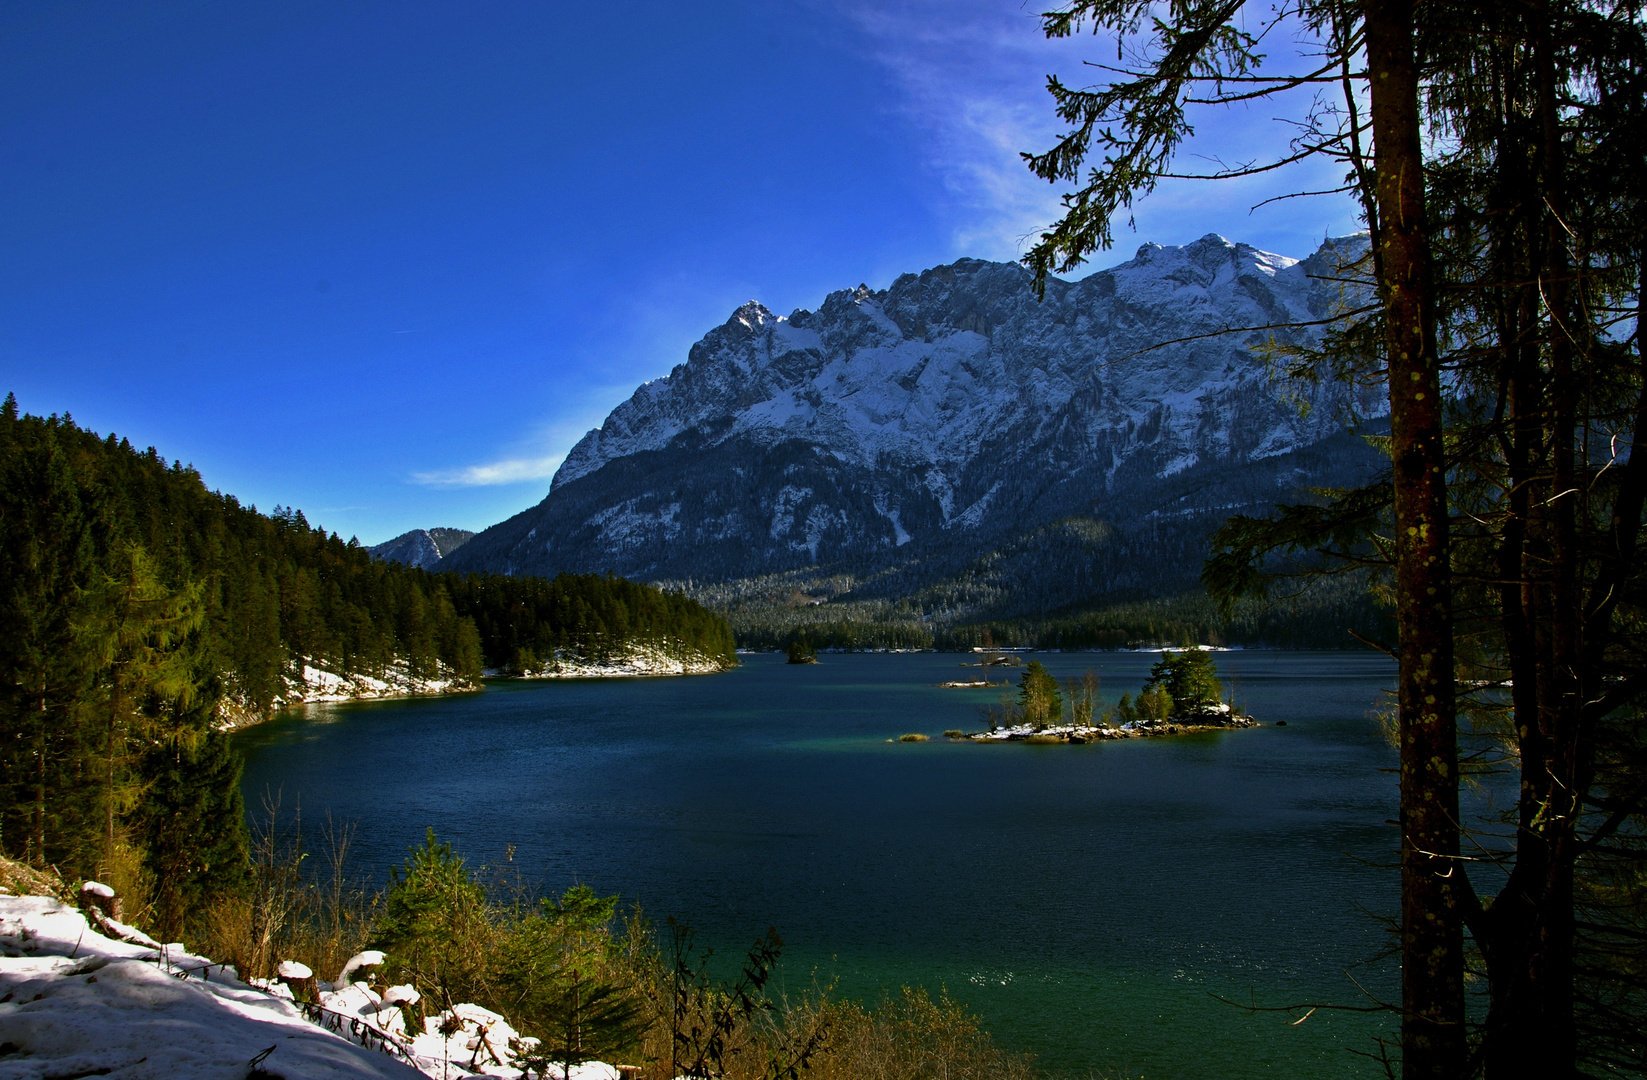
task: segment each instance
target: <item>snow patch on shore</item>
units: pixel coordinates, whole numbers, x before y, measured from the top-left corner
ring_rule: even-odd
[[[284,674],[284,690],[275,697],[270,713],[258,713],[248,708],[232,694],[226,695],[219,707],[219,729],[230,730],[267,720],[274,710],[312,703],[331,703],[445,694],[480,689],[475,682],[458,677],[443,664],[437,664],[437,673],[431,676],[414,675],[405,661],[397,661],[376,675],[361,673],[341,674],[308,657],[300,657]]]
[[[553,658],[538,669],[519,674],[524,678],[577,678],[671,676],[713,674],[726,670],[729,665],[720,659],[690,652],[676,653],[654,646],[635,646],[621,654],[610,657],[591,659],[570,651],[558,650]]]

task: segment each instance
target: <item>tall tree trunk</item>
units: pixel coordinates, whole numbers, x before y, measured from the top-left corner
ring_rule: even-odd
[[[1392,433],[1396,543],[1396,608],[1400,646],[1399,669],[1402,937],[1402,1069],[1406,1079],[1460,1077],[1466,1062],[1463,979],[1462,897],[1468,888],[1459,860],[1456,723],[1451,615],[1450,550],[1436,319],[1427,230],[1412,0],[1365,0],[1375,157]]]
[[[31,863],[42,868],[47,864],[45,849],[45,791],[48,724],[46,687],[41,686],[36,745],[36,766],[33,828],[31,838]]]
[[[1521,1077],[1560,1078],[1576,1076],[1577,1040],[1574,1012],[1574,866],[1578,849],[1577,826],[1594,768],[1593,738],[1582,702],[1602,689],[1586,655],[1577,518],[1586,498],[1578,477],[1576,356],[1581,349],[1568,232],[1565,166],[1558,110],[1554,32],[1548,3],[1537,3],[1531,9],[1530,43],[1539,127],[1537,203],[1542,230],[1529,248],[1536,252],[1531,274],[1544,304],[1542,342],[1548,366],[1540,418],[1549,462],[1528,509],[1528,548],[1522,571],[1524,620],[1530,625],[1535,669],[1523,676],[1535,679],[1532,693],[1517,685],[1514,700],[1521,755],[1521,785],[1515,867],[1483,921],[1482,949],[1488,965],[1490,1004],[1482,1055],[1489,1080]]]

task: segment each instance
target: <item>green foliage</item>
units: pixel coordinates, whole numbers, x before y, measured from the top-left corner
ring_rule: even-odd
[[[1016,704],[1023,720],[1036,730],[1042,730],[1062,719],[1063,699],[1058,683],[1039,660],[1031,660],[1022,674]]]
[[[411,849],[405,863],[391,871],[383,912],[376,925],[376,945],[386,953],[390,973],[406,978],[421,992],[439,1001],[449,994],[452,1001],[481,1000],[488,996],[495,929],[483,887],[474,881],[464,861],[429,828],[423,846]]]
[[[1192,648],[1179,653],[1163,652],[1161,659],[1152,667],[1144,691],[1158,690],[1165,693],[1170,716],[1188,718],[1204,714],[1222,702],[1222,687],[1211,654],[1204,649]]]
[[[1032,1080],[1028,1057],[1005,1054],[957,1003],[912,989],[870,1011],[857,1003],[832,1000],[827,991],[774,1001],[767,993],[783,945],[771,929],[741,959],[736,980],[728,985],[710,977],[711,950],[694,950],[692,931],[670,919],[670,942],[662,951],[637,910],[615,930],[616,899],[576,885],[559,897],[528,904],[518,886],[499,878],[489,893],[461,857],[431,834],[392,875],[386,905],[371,904],[368,893],[345,885],[344,859],[350,833],[328,830],[331,882],[317,881],[301,871],[307,855],[298,821],[282,827],[278,802],[268,802],[253,847],[257,881],[250,895],[224,908],[232,923],[215,943],[244,972],[268,973],[276,957],[300,960],[318,972],[330,972],[370,941],[398,943],[384,976],[391,981],[434,964],[406,965],[409,953],[442,948],[460,957],[443,961],[446,974],[467,968],[469,994],[451,983],[425,982],[424,1009],[443,1009],[450,1000],[468,1000],[502,1014],[517,1030],[542,1042],[515,1060],[530,1075],[550,1075],[587,1058],[638,1063],[646,1080],[698,1077],[726,1080],[829,1080],[920,1080],[924,1078]]]
[[[803,636],[798,636],[790,641],[786,649],[787,659],[788,664],[799,664],[816,663],[816,648]]]
[[[551,1061],[567,1067],[600,1056],[620,1055],[636,1045],[647,1023],[642,1004],[628,975],[619,969],[608,928],[616,910],[617,896],[601,897],[586,885],[570,888],[560,899],[543,899],[539,911],[521,919],[506,930],[498,950],[499,999],[518,1030],[540,1040],[539,1050],[527,1063],[540,1068]]]
[[[1185,583],[1176,583],[1171,591],[1143,598],[1067,602],[1067,595],[1021,616],[982,618],[972,605],[945,607],[939,600],[916,598],[893,601],[848,599],[818,606],[794,607],[718,599],[734,592],[732,585],[699,591],[726,614],[741,648],[782,649],[801,637],[813,646],[844,650],[913,649],[967,650],[984,644],[986,633],[994,644],[1065,650],[1138,648],[1164,645],[1225,644],[1285,648],[1361,650],[1369,642],[1393,641],[1393,619],[1378,603],[1367,574],[1353,574],[1316,580],[1281,595],[1232,600],[1225,609],[1203,592],[1180,591]],[[1017,604],[1014,592],[1003,587],[978,598],[984,610]]]
[[[736,662],[734,637],[725,620],[684,595],[606,575],[563,574],[551,580],[490,574],[443,574],[433,578],[455,612],[476,627],[479,650],[488,666],[519,672],[538,670],[562,655],[589,660],[607,659],[640,644],[680,658],[696,658],[730,667]]]
[[[245,821],[240,782],[243,763],[224,733],[209,731],[192,744],[178,742],[150,747],[139,772],[149,780],[135,835],[144,853],[144,862],[154,881],[150,897],[152,931],[163,940],[192,940],[202,931],[212,906],[243,895],[250,884],[247,837],[244,827],[224,827]]]
[[[460,856],[429,829],[423,846],[411,850],[405,863],[392,871],[383,909],[374,927],[376,945],[384,950],[390,978],[406,978],[433,1002],[472,1001],[507,1015],[518,1030],[541,1041],[535,1067],[552,1062],[571,1064],[633,1048],[646,1024],[642,1004],[630,974],[620,969],[609,926],[616,910],[616,896],[601,897],[586,886],[574,886],[558,899],[550,898],[527,910],[494,902]]]
[[[1169,692],[1162,686],[1145,687],[1136,700],[1136,714],[1138,719],[1154,723],[1163,723],[1173,716],[1175,703]]]

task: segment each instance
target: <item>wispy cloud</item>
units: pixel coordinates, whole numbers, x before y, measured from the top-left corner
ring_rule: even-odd
[[[412,480],[419,485],[437,487],[474,487],[499,486],[544,481],[550,479],[565,457],[564,453],[534,458],[515,458],[453,469],[412,473]]]
[[[859,0],[840,0],[842,9],[861,33],[865,51],[888,71],[901,98],[895,107],[922,143],[927,166],[942,180],[956,253],[1003,259],[1018,258],[1059,215],[1064,185],[1052,186],[1030,173],[1020,154],[1048,150],[1063,131],[1045,87],[1047,74],[1056,73],[1070,85],[1083,86],[1104,81],[1104,73],[1084,63],[1114,59],[1115,39],[1087,34],[1048,42],[1036,13],[1046,5],[1012,5],[993,0],[894,0],[872,4]],[[1166,181],[1134,207],[1140,238],[1178,244],[1213,231],[1289,254],[1306,255],[1323,235],[1357,228],[1354,207],[1344,198],[1279,203],[1253,214],[1252,207],[1287,191],[1337,186],[1336,169],[1321,162],[1237,182]],[[1204,164],[1196,156],[1215,153],[1234,161],[1283,157],[1295,129],[1275,119],[1269,105],[1252,108],[1221,109],[1199,117],[1202,129],[1185,144],[1183,165]],[[1097,256],[1099,266],[1112,264],[1117,258]],[[1117,227],[1117,247],[1128,249]]]
[[[1059,191],[1030,174],[1019,153],[1050,147],[1059,129],[1043,84],[1050,64],[1071,51],[1064,42],[1046,42],[1032,9],[941,0],[914,0],[872,6],[848,2],[846,12],[864,35],[869,54],[889,71],[903,96],[896,108],[924,137],[926,163],[940,178],[953,203],[954,242],[959,253],[1014,259],[1058,216]]]

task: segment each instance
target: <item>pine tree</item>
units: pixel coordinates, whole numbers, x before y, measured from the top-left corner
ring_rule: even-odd
[[[199,732],[175,721],[175,709],[187,710],[199,696],[198,674],[183,646],[186,637],[201,626],[200,589],[194,585],[173,592],[158,580],[151,559],[142,548],[129,543],[118,552],[113,569],[89,592],[86,621],[80,626],[82,640],[99,672],[100,701],[96,705],[104,731],[104,867],[114,865],[117,818],[135,808],[141,796],[127,773],[128,744],[133,738],[161,744],[192,743]]]

